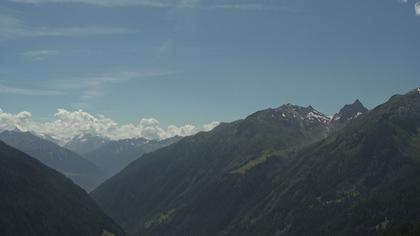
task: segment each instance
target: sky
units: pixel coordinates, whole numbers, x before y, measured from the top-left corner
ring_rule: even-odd
[[[370,109],[397,93],[403,93],[420,86],[420,1],[412,0],[152,0],[0,0],[0,129],[6,129],[18,124],[40,132],[46,130],[63,138],[78,134],[75,130],[105,134],[117,139],[135,135],[156,138],[190,134],[202,130],[208,130],[217,125],[217,121],[227,122],[243,118],[256,111],[289,103],[305,106],[310,105],[331,116],[344,105],[359,99]]]

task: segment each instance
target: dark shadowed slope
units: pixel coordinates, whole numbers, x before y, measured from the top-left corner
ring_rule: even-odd
[[[84,155],[86,159],[90,161],[100,168],[104,173],[104,180],[114,175],[120,171],[125,167],[131,162],[142,156],[143,154],[152,152],[158,149],[163,147],[168,146],[180,140],[182,138],[178,136],[163,140],[148,140],[143,138],[125,139],[126,140],[111,141],[98,149]]]
[[[36,235],[51,236],[73,236],[77,235],[84,236],[101,236],[103,232],[107,231],[116,235],[124,235],[121,229],[97,207],[96,203],[89,197],[87,193],[69,180],[61,174],[45,166],[41,162],[9,146],[0,141],[0,188],[1,192],[0,197],[0,235],[5,236],[32,236]]]
[[[102,173],[99,168],[89,161],[71,151],[61,147],[54,143],[36,136],[28,132],[12,131],[5,131],[0,134],[0,140],[1,140],[9,145],[18,149],[39,160],[46,165],[62,173],[71,179],[76,183],[88,191],[92,190],[102,178]]]
[[[270,169],[271,155],[281,155],[278,165],[280,169],[287,161],[286,154],[298,147],[322,139],[328,132],[328,118],[311,107],[306,108],[295,106],[289,104],[276,109],[270,109],[255,113],[244,120],[218,126],[212,131],[185,138],[175,144],[144,156],[131,164],[121,172],[106,182],[93,192],[93,196],[106,211],[130,233],[150,235],[215,235],[230,225],[232,220],[241,215],[242,210],[249,208],[248,203],[253,199],[262,197],[257,194],[267,176],[268,170],[259,171],[259,166],[266,166]]]

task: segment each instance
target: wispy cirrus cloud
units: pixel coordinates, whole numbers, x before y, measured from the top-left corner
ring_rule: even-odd
[[[22,55],[33,60],[42,60],[49,56],[54,55],[59,53],[59,51],[55,50],[30,50],[32,51],[27,51],[22,53]]]
[[[286,8],[281,8],[275,7],[271,4],[269,5],[260,0],[261,1],[250,1],[246,2],[234,1],[227,1],[223,2],[219,1],[199,0],[8,0],[16,3],[39,4],[45,4],[49,3],[62,4],[64,3],[69,4],[74,3],[94,5],[105,7],[116,7],[139,6],[149,7],[170,8],[181,8],[216,9],[225,9],[248,10],[278,9],[290,10]]]
[[[141,6],[162,7],[185,6],[190,6],[190,5],[200,1],[201,0],[10,0],[8,1],[19,3],[37,4],[56,3],[78,3],[94,5],[102,6],[106,7],[123,6]]]
[[[97,26],[88,26],[66,27],[42,27],[32,26],[27,24],[23,21],[15,17],[10,16],[0,15],[0,39],[10,38],[39,37],[53,37],[76,36],[103,35],[128,34],[138,32],[135,30],[124,28],[115,27]]]
[[[20,95],[27,96],[56,96],[65,94],[63,91],[55,90],[42,89],[30,88],[11,86],[5,85],[0,83],[0,94]]]
[[[229,4],[221,4],[209,5],[208,8],[211,9],[223,9],[242,10],[277,10],[289,12],[296,12],[296,10],[283,6],[277,6],[265,4],[257,3],[248,3],[244,4],[238,3],[233,3]]]
[[[139,80],[155,78],[167,76],[175,73],[176,72],[165,70],[119,70],[121,71],[100,74],[62,79],[57,79],[49,80],[39,84],[41,88],[28,87],[22,86],[12,86],[5,83],[6,81],[0,81],[0,94],[28,96],[55,96],[71,94],[78,94],[80,101],[73,103],[71,107],[84,108],[88,107],[88,101],[93,98],[104,96],[106,88],[111,87],[116,84],[126,82],[133,80]],[[42,53],[29,53],[28,54],[33,55],[44,54]]]
[[[175,73],[176,72],[161,69],[147,70],[136,70],[127,69],[123,70],[117,70],[113,72],[83,76],[70,78],[60,79],[55,79],[51,81],[48,81],[48,85],[53,89],[68,91],[78,91],[80,94],[80,99],[84,101],[93,98],[103,96],[105,88],[112,85],[129,81],[134,80],[138,80],[155,78],[167,76]]]
[[[84,78],[83,81],[84,86],[81,88],[83,89],[81,97],[84,100],[104,95],[103,91],[104,91],[105,86],[129,81],[132,80],[138,80],[147,79],[165,76],[172,74],[172,72],[167,71],[163,71],[156,70],[158,71],[123,71]]]

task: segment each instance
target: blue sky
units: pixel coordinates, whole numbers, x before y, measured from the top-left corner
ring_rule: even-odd
[[[51,120],[58,107],[71,111],[81,109],[95,115],[102,114],[119,123],[136,123],[142,118],[155,117],[162,126],[191,124],[202,125],[214,121],[230,121],[242,118],[255,111],[291,102],[303,106],[312,105],[322,112],[331,115],[344,105],[358,98],[371,108],[383,102],[395,93],[404,93],[420,85],[420,2],[409,0],[227,0],[1,0],[0,8],[0,108],[10,113],[30,111],[35,120]]]

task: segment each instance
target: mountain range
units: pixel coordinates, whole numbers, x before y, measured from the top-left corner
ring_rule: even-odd
[[[86,190],[89,191],[96,187],[103,178],[103,172],[96,165],[75,153],[52,142],[37,136],[29,132],[24,132],[17,130],[5,131],[0,134],[0,140],[15,148],[24,152],[32,157],[36,158],[46,165],[56,170],[70,178],[77,184]]]
[[[143,138],[138,138],[110,141],[96,149],[83,155],[86,159],[90,161],[100,168],[104,172],[102,181],[114,175],[120,171],[130,163],[140,157],[144,154],[152,152],[163,147],[168,146],[180,140],[181,138],[179,135],[174,137],[162,140],[150,140]]]
[[[359,100],[345,106],[332,117],[323,114],[311,106],[305,107],[289,104],[256,112],[241,120],[221,124],[213,130],[182,138],[178,137],[160,141],[147,140],[142,138],[113,141],[93,136],[80,136],[73,139],[73,149],[79,151],[83,156],[33,134],[16,130],[0,133],[0,149],[0,186],[2,190],[0,212],[0,235],[100,235],[104,236],[136,235],[297,235],[420,235],[420,107],[420,88],[403,95],[395,95],[385,103],[369,111]],[[106,178],[111,177],[88,195],[63,175],[89,190]]]
[[[210,132],[203,132],[191,137],[187,137],[173,145],[145,155],[131,164],[121,172],[106,182],[91,194],[104,209],[131,234],[160,235],[223,235],[225,231],[236,218],[240,219],[244,210],[250,208],[250,203],[265,196],[259,190],[269,178],[278,178],[271,175],[271,171],[286,170],[294,155],[302,148],[324,139],[337,131],[335,122],[346,123],[352,120],[332,119],[311,107],[303,107],[287,104],[280,107],[256,112],[245,119],[229,123],[223,123]],[[343,110],[356,119],[359,111],[357,102]],[[336,116],[346,117],[339,112]],[[260,170],[264,165],[266,169]]]
[[[111,141],[111,140],[106,137],[88,134],[83,134],[85,135],[79,135],[74,137],[63,145],[62,146],[82,156],[88,153],[98,149],[102,147]]]
[[[101,183],[121,170],[131,162],[145,154],[179,141],[182,138],[178,136],[162,140],[149,140],[142,138],[138,138],[119,140],[110,140],[104,137],[90,135],[76,136],[69,142],[61,146],[43,137],[38,136],[29,132],[23,132],[18,130],[0,132],[0,140],[16,148],[41,161],[41,162],[65,175],[87,191],[91,191]],[[81,154],[77,154],[67,148],[71,148]]]
[[[0,198],[0,235],[5,236],[31,236],[35,235],[52,236],[72,236],[76,235],[91,236],[121,236],[125,235],[124,231],[107,216],[103,212],[88,194],[63,175],[52,169],[26,154],[11,147],[0,141],[0,187],[1,191]]]
[[[418,235],[420,231],[420,101],[420,90],[415,90],[407,94],[393,96],[390,100],[370,111],[363,107],[359,101],[345,107],[331,119],[311,107],[301,107],[289,104],[273,109],[269,109],[254,113],[245,119],[222,124],[213,130],[185,138],[174,144],[145,155],[133,162],[119,173],[90,193],[103,209],[131,235]]]

